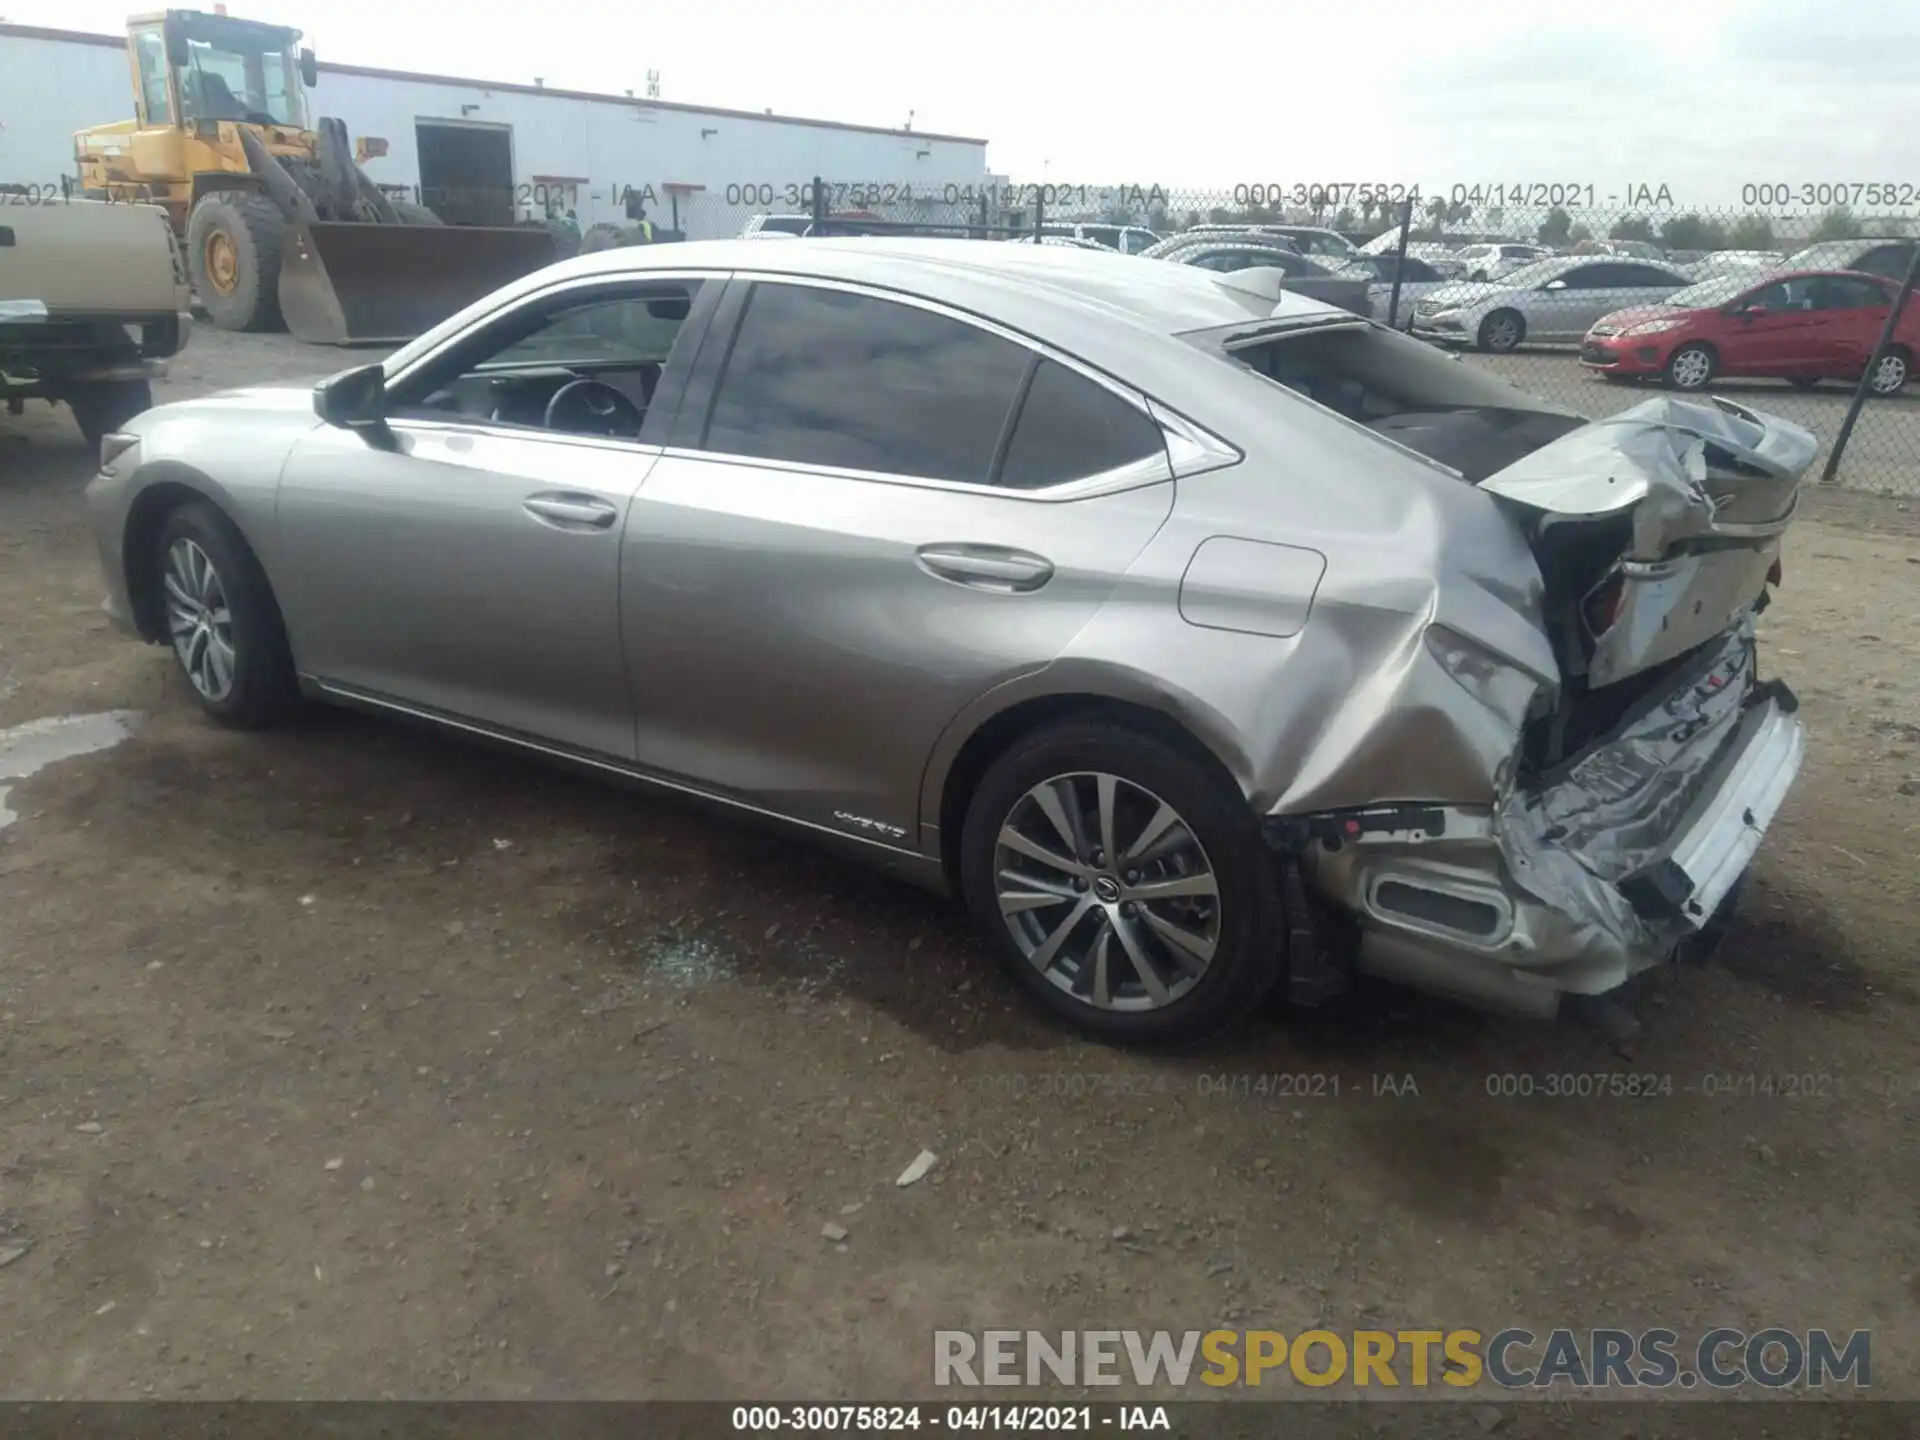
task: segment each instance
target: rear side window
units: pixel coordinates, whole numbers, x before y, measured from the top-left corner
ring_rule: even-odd
[[[1878,275],[1903,282],[1912,258],[1912,246],[1888,245],[1871,250],[1848,268]]]
[[[1043,359],[1037,368],[1015,424],[998,481],[1005,489],[1032,490],[1098,474],[1150,457],[1165,457],[1165,443],[1159,428],[1145,413],[1081,374],[1053,360]]]
[[[1617,268],[1624,273],[1624,279],[1614,282],[1630,286],[1651,286],[1679,284],[1684,277],[1678,277],[1656,266],[1644,265],[1624,265]]]
[[[1890,304],[1892,298],[1882,286],[1861,278],[1831,276],[1823,278],[1819,285],[1819,308],[1835,310],[1878,308]]]
[[[751,292],[710,412],[702,448],[721,453],[958,482],[987,483],[1001,436],[1032,357],[1025,348],[970,324],[913,306],[845,292],[792,284],[760,283]]]

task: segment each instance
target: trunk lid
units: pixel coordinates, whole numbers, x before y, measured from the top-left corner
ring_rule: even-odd
[[[1778,557],[1780,538],[1795,514],[1800,481],[1819,445],[1802,426],[1720,399],[1662,397],[1572,431],[1488,476],[1480,486],[1517,513],[1547,582],[1547,616],[1564,672],[1594,691],[1662,665],[1719,636],[1760,602]]]

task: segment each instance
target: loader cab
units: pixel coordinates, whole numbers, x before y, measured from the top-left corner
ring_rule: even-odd
[[[312,51],[298,46],[299,30],[197,11],[174,10],[133,20],[128,31],[142,127],[196,128],[225,121],[307,132],[311,128],[304,91],[318,79]]]

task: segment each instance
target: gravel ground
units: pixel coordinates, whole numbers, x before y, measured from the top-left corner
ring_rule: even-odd
[[[1811,753],[1718,956],[1653,986],[1645,1036],[1626,1059],[1588,1030],[1501,1020],[1378,989],[1331,1014],[1271,1018],[1209,1053],[1169,1061],[1116,1054],[1062,1036],[1019,1004],[954,910],[776,834],[389,723],[323,710],[280,732],[235,736],[201,721],[163,654],[109,632],[80,495],[92,461],[65,417],[38,406],[0,431],[0,728],[72,713],[134,711],[134,738],[16,783],[0,845],[0,1254],[30,1246],[0,1270],[0,1397],[853,1397],[928,1394],[934,1328],[1471,1326],[1872,1327],[1876,1391],[1916,1398],[1920,1175],[1916,947],[1920,932],[1920,514],[1896,501],[1821,493],[1788,540],[1783,591],[1765,619],[1766,658],[1802,695]],[[240,381],[311,376],[356,358],[203,329],[161,390],[163,399]],[[1645,1100],[1494,1098],[1502,1077],[1602,1071],[1666,1077],[1672,1092]],[[940,1158],[918,1186],[893,1181],[923,1147]]]

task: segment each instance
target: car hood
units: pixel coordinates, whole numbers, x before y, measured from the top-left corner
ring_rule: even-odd
[[[1434,304],[1443,303],[1450,307],[1469,305],[1501,295],[1519,293],[1512,287],[1486,282],[1450,282],[1443,293],[1426,297],[1424,303]]]
[[[299,385],[251,387],[216,392],[156,407],[155,414],[213,411],[228,412],[241,411],[279,413],[290,415],[303,414],[307,419],[319,423],[314,411],[314,385],[308,383]]]
[[[1608,329],[1617,332],[1648,321],[1662,319],[1676,319],[1689,316],[1692,312],[1671,306],[1653,305],[1640,305],[1616,311],[1603,316],[1593,325],[1595,330]]]
[[[204,469],[219,457],[242,453],[274,454],[293,444],[300,436],[322,424],[313,408],[313,387],[309,385],[249,388],[215,393],[159,405],[135,417],[121,429],[139,438],[149,458],[175,458]]]

